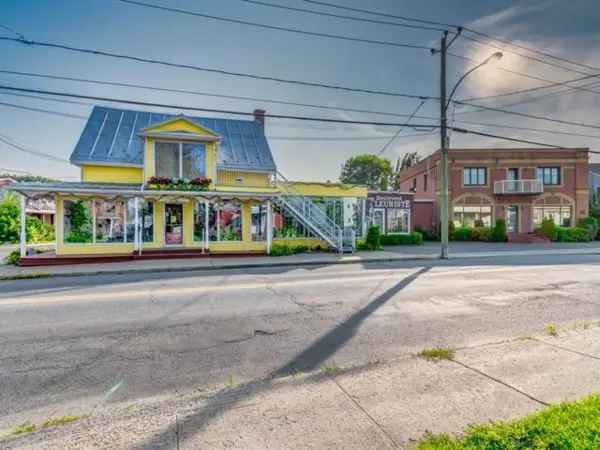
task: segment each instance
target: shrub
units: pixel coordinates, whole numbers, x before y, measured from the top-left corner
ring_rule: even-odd
[[[558,228],[552,219],[546,218],[543,219],[541,227],[537,230],[539,233],[552,241],[558,241]]]
[[[20,209],[18,201],[15,195],[8,194],[0,204],[0,242],[16,242],[19,240],[20,224]]]
[[[16,265],[20,258],[20,250],[14,250],[7,255],[5,259],[6,264],[15,265]]]
[[[557,240],[560,242],[590,242],[592,239],[588,229],[580,227],[557,227]]]
[[[287,256],[295,254],[308,252],[310,250],[308,246],[304,244],[300,244],[294,245],[285,244],[273,243],[271,247],[271,251],[270,256],[276,256],[274,257],[283,256]]]
[[[497,219],[495,225],[491,230],[490,241],[495,242],[507,242],[507,236],[506,221],[503,219]]]
[[[590,216],[579,220],[577,226],[583,228],[587,229],[589,233],[592,240],[596,239],[600,230],[599,220],[594,217]]]
[[[439,238],[438,233],[436,229],[428,230],[425,229],[419,226],[415,226],[413,231],[420,233],[425,241],[434,241],[439,240]]]
[[[368,250],[372,251],[381,249],[381,235],[380,231],[379,226],[375,225],[371,225],[368,230],[365,242],[367,249]]]
[[[27,217],[26,223],[27,231],[27,241],[31,243],[49,242],[55,240],[54,231],[54,227],[51,226],[42,222],[38,219],[34,217]]]
[[[483,226],[481,227],[476,227],[471,230],[471,238],[474,242],[475,241],[487,242],[491,240],[492,230],[492,229],[488,227]]]
[[[381,235],[380,240],[381,245],[422,245],[423,241],[423,235],[420,233],[415,231],[408,234],[391,234]]]
[[[472,229],[469,227],[457,227],[450,236],[450,239],[454,241],[471,241],[472,239]]]

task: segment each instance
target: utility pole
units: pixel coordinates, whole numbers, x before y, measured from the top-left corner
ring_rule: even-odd
[[[446,71],[447,41],[448,31],[444,31],[441,41],[440,52],[441,61],[440,70],[440,124],[441,180],[441,203],[440,207],[441,223],[441,250],[440,259],[448,259],[449,237],[449,190],[448,157],[447,123],[446,76]]]

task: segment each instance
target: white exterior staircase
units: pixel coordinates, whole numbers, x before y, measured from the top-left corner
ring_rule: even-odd
[[[344,232],[344,229],[336,224],[331,218],[327,216],[326,212],[308,197],[297,191],[289,181],[283,175],[278,172],[277,186],[281,191],[281,195],[277,202],[290,213],[307,228],[330,245],[339,252],[350,251],[354,251],[354,233]]]

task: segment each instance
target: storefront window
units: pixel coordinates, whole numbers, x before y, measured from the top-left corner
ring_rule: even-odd
[[[403,209],[388,209],[387,212],[388,216],[387,221],[387,233],[410,233],[410,214],[409,210]]]
[[[90,201],[85,201],[81,200],[77,201],[65,200],[63,204],[64,210],[64,243],[92,243],[93,239],[92,226],[92,205]]]
[[[234,202],[225,202],[217,207],[218,218],[217,229],[218,233],[217,240],[222,241],[242,241],[242,207],[240,203]]]
[[[154,218],[153,214],[154,208],[154,202],[138,201],[140,226],[142,237],[142,242],[154,242]],[[134,242],[135,236],[135,199],[129,199],[127,203],[127,242]]]
[[[113,201],[95,200],[95,231],[96,243],[101,243],[124,242],[125,229],[124,224],[125,217],[124,201]]]
[[[570,206],[552,207],[545,206],[543,207],[533,207],[534,218],[533,216],[535,229],[541,226],[544,219],[551,219],[557,226],[570,227],[572,222],[572,212]]]
[[[454,225],[458,227],[473,227],[480,226],[491,227],[492,223],[492,206],[454,206],[453,211],[453,217]]]
[[[268,209],[266,205],[261,204],[252,206],[251,211],[252,235],[252,241],[265,241],[267,237],[267,213]]]
[[[273,205],[273,237],[283,239],[292,239],[314,237],[314,235],[296,219],[290,212],[283,208],[281,208],[277,205]]]
[[[194,210],[193,241],[200,242],[205,240],[205,204],[203,201],[196,203]]]

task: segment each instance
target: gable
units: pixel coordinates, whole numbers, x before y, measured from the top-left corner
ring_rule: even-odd
[[[204,127],[188,118],[184,116],[181,116],[156,124],[142,130],[145,133],[187,133],[195,135],[204,136],[218,137],[218,134],[208,128]]]
[[[89,164],[105,164],[142,167],[144,160],[144,131],[150,130],[161,133],[175,133],[179,131],[186,133],[201,133],[205,136],[220,140],[217,167],[235,170],[276,171],[276,167],[270,148],[265,136],[263,124],[255,121],[185,116],[95,106],[92,111],[71,157],[71,162],[78,165]]]

